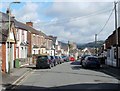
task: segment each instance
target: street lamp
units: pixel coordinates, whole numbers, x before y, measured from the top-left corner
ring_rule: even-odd
[[[10,64],[11,66],[10,62],[11,64],[10,59],[11,61],[10,55],[11,57],[10,50],[10,40],[8,40],[8,50],[9,48],[8,53],[8,73],[10,73]],[[10,28],[11,30],[10,25],[10,20],[11,22],[10,17],[10,7],[13,3],[16,4],[14,3],[19,3],[21,2],[11,2],[9,5],[9,9],[8,7],[9,13],[8,12],[9,18],[9,39],[10,37]]]
[[[115,25],[116,37],[116,66],[119,67],[120,65],[119,64],[118,51],[118,43],[119,45],[118,41],[119,43],[118,39],[118,35],[117,22],[117,15],[116,4],[119,2],[114,2],[115,12]]]
[[[95,34],[95,55],[97,55],[97,34]]]

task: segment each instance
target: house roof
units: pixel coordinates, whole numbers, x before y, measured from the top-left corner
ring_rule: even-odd
[[[53,42],[53,44],[55,44],[57,39],[57,37],[49,36],[52,40]]]
[[[68,50],[68,44],[64,43],[60,41],[58,41],[59,46],[60,45],[62,49],[67,50]]]
[[[8,15],[5,14],[0,12],[0,42],[6,42],[8,37],[8,32],[9,26],[8,19]],[[11,17],[11,25],[13,20]]]
[[[37,34],[42,36],[46,36],[44,33],[38,30],[34,29],[34,28],[23,23],[18,21],[12,17],[9,19],[15,23],[15,27],[18,28],[20,28],[31,32],[32,33]],[[0,12],[0,13],[1,18],[0,16],[2,22],[3,19],[5,22],[9,22],[8,21],[9,16],[7,14]]]
[[[46,48],[43,44],[41,47],[42,48]]]
[[[7,41],[8,33],[8,23],[4,23],[4,25],[2,22],[2,27],[0,29],[0,42],[4,42]]]
[[[53,39],[49,36],[47,36],[44,38],[51,40]]]

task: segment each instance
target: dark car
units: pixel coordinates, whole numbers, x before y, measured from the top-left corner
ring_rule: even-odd
[[[55,56],[55,61],[56,59],[57,64],[60,64],[60,57],[59,56]]]
[[[59,55],[60,61],[60,63],[64,63],[64,61],[62,57],[60,56]]]
[[[82,65],[82,61],[86,58],[84,57],[90,56],[92,55],[83,55],[81,56],[80,65]]]
[[[51,68],[51,61],[49,56],[45,55],[41,55],[37,57],[36,64],[36,68]]]
[[[87,56],[82,62],[82,67],[86,68],[91,67],[100,68],[100,62],[98,58],[99,57],[93,56]]]
[[[69,57],[67,56],[62,56],[62,57],[64,61],[64,62],[68,62],[69,61]]]
[[[56,61],[54,56],[50,56],[50,59],[52,63],[51,62],[52,66],[56,66],[57,62],[58,61]]]

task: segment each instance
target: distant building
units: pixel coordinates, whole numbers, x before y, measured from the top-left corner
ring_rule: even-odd
[[[61,55],[59,56],[63,55],[67,55],[68,56],[69,55],[68,50],[68,44],[64,43],[60,41],[58,41],[58,55]]]
[[[94,55],[95,53],[95,49],[93,48],[85,48],[82,50],[84,56],[85,55]]]
[[[53,50],[55,51],[51,51],[54,52],[54,55],[58,55],[58,41],[56,36],[49,36],[52,40],[53,41],[52,50]]]

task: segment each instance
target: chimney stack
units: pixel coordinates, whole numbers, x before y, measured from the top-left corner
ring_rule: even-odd
[[[29,21],[31,22],[26,22],[26,25],[33,27],[33,22]]]

